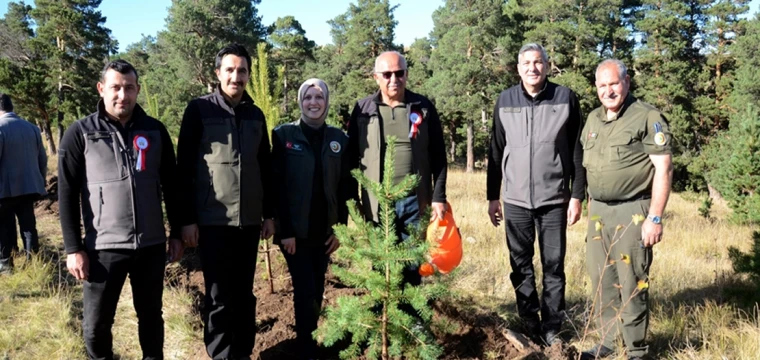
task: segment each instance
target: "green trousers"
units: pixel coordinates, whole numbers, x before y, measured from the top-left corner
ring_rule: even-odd
[[[592,200],[589,205],[589,222],[587,238],[587,266],[592,284],[593,304],[594,308],[593,315],[602,344],[610,348],[614,348],[617,335],[622,332],[628,356],[641,356],[647,353],[645,338],[649,321],[648,297],[649,271],[652,260],[652,249],[643,247],[641,232],[641,221],[637,226],[632,220],[635,215],[647,216],[651,199],[615,203],[605,203]]]

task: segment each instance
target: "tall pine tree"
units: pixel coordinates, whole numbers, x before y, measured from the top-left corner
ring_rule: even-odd
[[[434,28],[432,32],[434,50],[429,64],[433,72],[427,87],[429,95],[435,99],[437,108],[443,121],[444,128],[453,143],[457,137],[465,137],[466,170],[471,173],[474,169],[476,156],[483,157],[487,149],[489,116],[491,112],[494,97],[505,85],[498,71],[500,62],[497,50],[500,36],[506,25],[505,18],[502,14],[502,0],[447,0],[443,6],[433,13]]]
[[[351,107],[357,100],[377,91],[377,86],[371,76],[374,70],[374,61],[383,51],[400,50],[394,43],[394,33],[397,22],[392,14],[398,5],[392,7],[388,0],[358,0],[356,4],[350,4],[346,12],[329,21],[333,43],[319,49],[316,53],[316,62],[309,67],[307,71],[326,81],[332,89],[330,98],[331,104],[331,117],[337,117],[338,121],[345,124],[350,114]]]
[[[255,5],[259,4],[261,0],[201,0],[191,1],[173,0],[166,20],[167,31],[165,35],[169,50],[172,54],[171,61],[178,65],[180,72],[190,73],[193,81],[201,85],[211,92],[216,81],[216,77],[214,73],[214,59],[216,54],[222,47],[232,43],[238,43],[244,45],[249,52],[254,56],[256,46],[266,33],[266,29],[262,24]]]
[[[292,15],[277,19],[269,28],[268,40],[272,46],[271,57],[272,63],[277,67],[282,67],[283,72],[281,113],[289,119],[297,119],[300,111],[297,102],[297,93],[299,85],[305,80],[304,71],[306,62],[314,60],[314,51],[316,44],[307,38],[305,31],[297,20]]]

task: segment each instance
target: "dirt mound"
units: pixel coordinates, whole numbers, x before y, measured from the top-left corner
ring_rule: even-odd
[[[35,204],[35,215],[39,216],[46,214],[51,214],[57,217],[59,213],[58,200],[58,189],[57,176],[52,176],[47,179],[46,189],[47,195],[41,197]]]
[[[453,324],[456,330],[449,333],[434,329],[438,341],[444,348],[444,359],[485,359],[489,358],[508,359],[573,359],[577,356],[574,348],[559,344],[551,347],[543,348],[525,338],[524,348],[511,342],[504,335],[509,325],[495,313],[478,310],[466,305],[473,302],[459,299],[454,304],[454,300],[438,301],[434,303],[435,319]],[[297,345],[295,341],[295,323],[292,293],[292,285],[287,268],[279,252],[272,250],[272,277],[275,291],[270,294],[268,275],[262,260],[264,254],[259,254],[259,265],[257,269],[254,290],[257,300],[257,323],[258,327],[253,359],[272,360],[297,359]],[[177,279],[173,285],[185,286],[196,295],[195,310],[198,314],[202,313],[203,281],[200,265],[194,249],[189,249],[180,267],[174,268],[179,272],[185,272],[181,276],[167,277]],[[345,286],[335,277],[328,273],[325,290],[324,306],[332,305],[341,296],[360,295],[359,291]],[[331,348],[321,349],[321,359],[337,359],[339,351],[349,344],[338,344]]]

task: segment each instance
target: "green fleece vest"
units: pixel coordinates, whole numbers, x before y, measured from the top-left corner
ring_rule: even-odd
[[[381,180],[384,155],[386,150],[386,141],[382,138],[383,130],[379,114],[377,111],[369,117],[358,117],[359,137],[359,152],[361,159],[361,168],[366,177],[374,181],[380,182]],[[423,121],[419,126],[417,136],[411,140],[413,171],[422,178],[416,190],[421,214],[432,203],[432,182],[426,179],[432,178],[429,160],[429,136],[427,118],[429,109],[420,107],[419,103],[409,103],[407,107],[407,114],[414,112],[422,115]],[[378,221],[379,204],[376,198],[370,194],[366,189],[362,188],[362,205],[365,216],[371,216],[372,220]],[[407,120],[407,126],[411,128],[411,122]]]
[[[238,126],[234,110],[228,107],[218,92],[201,97],[200,109],[203,126],[203,133],[198,153],[198,163],[196,181],[196,197],[198,224],[205,226],[245,226],[260,225],[262,221],[263,189],[261,178],[261,170],[258,161],[258,151],[262,137],[267,135],[263,133],[263,117],[256,117],[261,112],[249,109],[244,115]]]
[[[309,142],[302,132],[299,121],[278,126],[274,131],[286,148],[284,152],[284,173],[287,207],[293,231],[296,238],[307,238],[309,226],[309,213],[311,206],[312,182],[315,165],[314,155]],[[327,209],[328,229],[338,222],[338,194],[341,176],[341,164],[342,156],[348,145],[348,138],[344,132],[337,128],[328,125],[324,130],[324,138],[321,151],[323,180]]]

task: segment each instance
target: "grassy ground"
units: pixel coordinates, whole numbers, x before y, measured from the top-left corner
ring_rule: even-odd
[[[756,302],[748,301],[746,292],[759,291],[743,285],[743,279],[733,273],[726,253],[729,245],[748,250],[751,228],[729,223],[727,209],[714,206],[711,221],[698,216],[698,200],[691,194],[677,194],[672,197],[666,213],[664,242],[654,247],[654,261],[651,272],[651,316],[649,337],[652,353],[658,358],[689,359],[760,359],[760,309]],[[77,359],[85,357],[81,336],[81,287],[65,273],[65,258],[59,257],[62,252],[62,242],[57,218],[49,214],[37,218],[43,249],[40,255],[29,261],[20,257],[16,258],[17,272],[0,278],[0,359]],[[488,220],[485,192],[485,173],[467,174],[453,171],[449,176],[448,193],[464,240],[464,258],[459,268],[449,279],[456,294],[475,308],[496,312],[511,323],[515,318],[514,291],[508,277],[510,269],[503,228],[494,228]],[[164,296],[164,316],[166,323],[166,359],[194,359],[203,354],[200,321],[193,304],[199,300],[181,287],[167,287]],[[568,313],[569,321],[565,332],[571,344],[583,349],[594,342],[593,334],[583,339],[588,296],[591,291],[585,268],[584,241],[587,218],[568,230],[568,247],[566,261]],[[136,320],[131,303],[131,293],[128,284],[123,292],[114,328],[115,350],[124,359],[136,359],[140,356]]]

